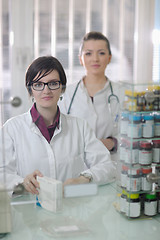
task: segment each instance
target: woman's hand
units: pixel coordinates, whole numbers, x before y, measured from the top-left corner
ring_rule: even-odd
[[[109,138],[105,139],[101,139],[102,142],[106,147],[110,152],[112,150],[115,144],[114,143],[113,139]]]
[[[23,184],[25,189],[29,192],[33,194],[39,194],[38,190],[36,189],[39,188],[39,184],[37,180],[36,179],[37,176],[43,177],[43,175],[39,170],[35,170],[32,174],[27,175],[24,179],[24,180]]]
[[[90,180],[87,178],[83,176],[81,176],[77,178],[72,178],[68,179],[64,182],[63,186],[68,185],[76,184],[80,184],[89,183]]]

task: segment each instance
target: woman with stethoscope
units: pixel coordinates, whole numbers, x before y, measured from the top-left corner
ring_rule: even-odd
[[[96,135],[110,151],[111,153],[116,152],[117,148],[117,140],[116,136],[118,133],[118,125],[117,123],[119,115],[119,109],[118,88],[117,84],[111,82],[105,75],[105,71],[107,66],[110,62],[112,57],[111,52],[110,45],[108,39],[102,34],[98,32],[88,32],[84,37],[81,45],[79,54],[79,58],[81,65],[85,67],[86,75],[79,82],[75,82],[67,87],[66,91],[62,99],[59,103],[60,108],[63,113],[70,114],[87,120],[90,125],[94,130]]]

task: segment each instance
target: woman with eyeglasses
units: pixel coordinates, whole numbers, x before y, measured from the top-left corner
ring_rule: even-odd
[[[79,58],[80,64],[84,67],[85,71],[85,76],[79,81],[68,85],[62,99],[58,104],[60,109],[63,113],[82,118],[87,120],[89,124],[94,131],[98,139],[100,139],[110,152],[112,155],[112,159],[115,158],[115,154],[117,150],[118,119],[119,117],[119,103],[118,94],[119,90],[117,85],[109,80],[105,72],[107,67],[111,60],[112,56],[109,40],[105,37],[102,33],[93,31],[86,34],[83,38],[80,46],[79,53]]]
[[[60,62],[55,58],[51,56],[44,56],[34,60],[28,68],[25,76],[26,86],[30,96],[34,99],[34,103],[32,107],[28,112],[10,119],[5,123],[1,131],[0,142],[3,134],[3,141],[0,145],[1,152],[0,159],[0,182],[5,179],[7,188],[14,191],[17,186],[23,186],[25,190],[33,194],[38,194],[38,189],[39,185],[36,179],[37,176],[45,176],[60,180],[65,184],[80,184],[87,183],[92,181],[98,184],[104,184],[113,180],[115,176],[115,167],[111,162],[109,152],[99,140],[95,136],[94,132],[91,130],[86,121],[73,117],[62,114],[59,109],[57,103],[62,94],[65,90],[66,86],[66,75]],[[2,159],[2,152],[5,152],[5,158]]]

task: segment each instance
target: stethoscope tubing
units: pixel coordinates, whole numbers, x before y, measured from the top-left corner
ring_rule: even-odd
[[[70,112],[74,99],[76,94],[81,81],[81,79],[77,84],[75,90],[71,99],[70,104],[68,108],[67,114],[70,114]],[[109,80],[109,82],[111,93],[108,97],[108,103],[112,102],[111,101],[111,97],[115,97],[117,101],[118,104],[119,102],[119,100],[118,96],[113,93],[113,90],[111,82]]]

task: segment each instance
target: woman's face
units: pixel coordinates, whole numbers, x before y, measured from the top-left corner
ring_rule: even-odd
[[[36,104],[37,110],[39,110],[39,111],[45,108],[50,109],[56,109],[57,105],[57,103],[61,94],[62,90],[62,85],[61,83],[60,86],[58,89],[54,90],[50,90],[46,84],[44,88],[44,89],[40,91],[36,91],[36,90],[32,88],[34,88],[33,84],[31,88],[32,90],[32,96],[34,97]],[[39,85],[41,83],[47,83],[51,82],[52,85],[55,85],[54,82],[59,81],[60,81],[59,73],[55,70],[52,71],[52,72],[47,75],[43,77],[37,82],[34,84],[36,84],[35,87]],[[60,83],[56,83],[58,84]]]
[[[89,40],[85,42],[82,50],[82,55],[79,57],[81,65],[83,65],[85,69],[87,74],[105,74],[105,70],[111,59],[111,55],[109,55],[109,53],[106,42],[103,40]]]

